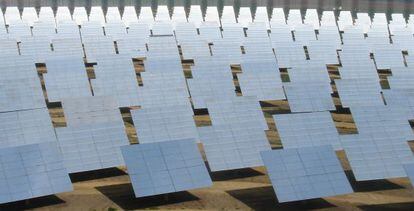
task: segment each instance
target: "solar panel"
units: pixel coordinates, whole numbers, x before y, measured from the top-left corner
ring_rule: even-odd
[[[20,22],[21,18],[20,13],[18,7],[6,7],[6,10],[4,16],[6,24],[7,25],[11,25],[12,23],[14,24],[16,22]]]
[[[19,45],[21,55],[28,56],[32,57],[35,61],[37,63],[45,63],[46,58],[48,58],[51,54],[52,53],[50,44],[50,40],[45,38],[46,37],[22,37],[21,42]]]
[[[312,25],[315,30],[318,30],[320,27],[320,25],[318,13],[316,9],[310,9],[308,8],[305,15],[304,22],[306,24]]]
[[[353,191],[349,182],[333,149],[329,146],[319,146],[315,147],[306,147],[295,149],[289,149],[266,151],[262,152],[261,154],[271,181],[279,202],[284,202],[304,200],[352,193]]]
[[[201,76],[195,77],[191,79],[187,79],[188,90],[189,90],[194,108],[196,109],[205,108],[207,107],[206,100],[211,99],[226,99],[230,97],[236,97],[235,88],[232,79],[226,74],[215,74],[210,77],[206,76]]]
[[[287,68],[292,66],[292,62],[291,61],[293,57],[297,60],[301,59],[305,60],[306,59],[306,55],[304,50],[302,44],[297,43],[281,42],[275,43],[273,42],[272,44],[274,48],[278,64],[280,68]]]
[[[287,23],[291,28],[293,31],[297,25],[299,25],[303,24],[301,13],[299,9],[290,9],[288,15],[287,19]]]
[[[248,96],[241,97],[233,97],[225,99],[210,99],[206,100],[206,105],[213,125],[217,125],[239,123],[244,123],[248,124],[252,123],[256,123],[264,130],[268,130],[268,126],[261,109],[260,104],[256,97]]]
[[[407,112],[405,116],[409,119],[414,119],[414,100],[413,95],[414,97],[414,92],[411,90],[383,90],[384,97],[386,102],[387,106],[390,106],[394,108],[399,108],[406,109],[406,113]]]
[[[108,7],[107,10],[105,18],[107,23],[110,22],[121,22],[121,17],[118,7]]]
[[[248,28],[246,32],[247,37],[252,38],[256,38],[258,42],[259,41],[265,41],[263,42],[269,41],[269,36],[267,27],[265,22],[256,22],[252,23],[249,23],[247,27]],[[264,40],[261,40],[262,39]]]
[[[49,102],[56,102],[60,101],[65,98],[72,98],[77,97],[92,96],[90,85],[88,79],[87,73],[84,65],[82,57],[70,56],[57,56],[53,57],[49,57],[46,62],[47,73],[43,75],[48,98]]]
[[[199,27],[201,22],[203,22],[203,14],[201,13],[201,9],[200,5],[191,5],[190,8],[190,13],[188,15],[188,22],[193,23],[195,24],[197,28]],[[207,6],[206,18],[211,16],[207,16],[209,13],[208,7]],[[217,13],[217,19],[218,17],[218,11]],[[219,22],[218,20],[217,22]],[[206,20],[207,22],[207,19]]]
[[[190,40],[192,41],[185,40],[180,42],[180,46],[182,51],[182,55],[183,59],[194,59],[202,57],[210,57],[211,55],[210,49],[208,44],[207,41],[205,41],[201,39]]]
[[[68,98],[62,99],[62,106],[64,110],[66,122],[68,126],[72,126],[91,125],[102,123],[117,123],[123,125],[123,121],[115,98],[106,96],[102,97],[94,96],[95,97],[90,96],[88,97]]]
[[[155,18],[156,21],[170,21],[170,16],[169,11],[167,5],[158,5],[158,6]]]
[[[120,20],[112,20],[109,22],[107,22],[104,28],[106,37],[107,36],[112,37],[113,40],[117,40],[121,39],[127,35],[127,32],[126,27],[122,21]]]
[[[117,99],[119,107],[124,107],[135,106],[139,105],[138,84],[134,67],[132,60],[128,55],[122,55],[114,55],[100,56],[97,60],[97,66],[95,66],[95,78],[91,82],[93,90],[94,96],[112,96]]]
[[[414,80],[414,72],[409,70],[403,71],[397,71],[398,68],[393,68],[393,72],[392,70],[393,75],[387,78],[389,85],[391,89],[412,89],[412,85]]]
[[[330,79],[329,74],[323,60],[302,60],[298,59],[298,60],[291,59],[292,68],[288,69],[289,77],[290,81],[293,82],[319,82],[327,84],[330,84],[331,80]]]
[[[59,149],[55,142],[48,142],[46,143],[36,144],[0,149],[0,159],[2,168],[0,170],[0,175],[1,177],[0,184],[0,203],[4,203],[34,198],[73,190],[72,184],[68,174],[63,164]]]
[[[121,153],[120,146],[129,145],[128,138],[127,138],[123,121],[115,99],[110,97],[81,97],[79,98],[69,98],[62,100],[62,106],[64,110],[67,127],[56,128],[56,132],[61,148],[65,165],[70,173],[86,171],[125,165]]]
[[[329,145],[330,145],[336,150],[342,150],[342,148],[339,137],[339,134],[336,128],[330,113],[326,111],[327,112],[299,113],[295,114],[291,114],[273,115],[273,118],[276,124],[276,127],[278,132],[284,149],[295,148]]]
[[[405,139],[404,135],[387,131],[376,130],[374,133],[368,133],[348,135],[341,136],[341,142],[351,166],[354,175],[357,181],[373,180],[400,177],[405,177],[406,175],[402,165],[414,162],[414,158],[409,146]]]
[[[39,15],[39,21],[53,23],[55,23],[55,18],[54,13],[51,7],[44,6],[40,8]]]
[[[298,82],[294,83],[285,83],[284,87],[291,111],[294,112],[308,112],[323,111],[336,110],[335,106],[331,96],[331,90],[329,84],[322,84],[319,82],[314,83]]]
[[[104,36],[104,31],[102,26],[100,22],[94,21],[89,21],[83,23],[80,29],[81,34],[81,38],[86,39],[82,41],[89,40],[93,40],[91,39],[97,37],[99,38]]]
[[[23,10],[21,18],[24,22],[28,23],[31,26],[33,26],[34,22],[36,22],[38,21],[38,17],[36,9],[33,7],[24,7]]]
[[[190,42],[196,40],[200,39],[199,38],[198,34],[197,29],[193,23],[183,22],[179,22],[175,23],[175,36],[178,43],[180,44],[183,42]]]
[[[131,58],[141,57],[145,57],[147,51],[146,46],[146,45],[148,38],[144,37],[127,36],[119,40],[117,40],[117,48],[119,53],[125,55],[130,55]]]
[[[399,108],[396,106],[391,106],[391,107],[382,105],[384,106],[356,106],[351,108],[351,112],[355,123],[360,134],[365,132],[371,133],[378,130],[390,132],[399,134],[399,136],[404,136],[408,140],[414,140],[414,134],[408,121],[409,117],[406,116],[407,112],[403,107]]]
[[[34,37],[45,37],[49,39],[49,40],[53,39],[56,35],[56,27],[55,22],[39,22],[41,21],[34,23],[32,30],[32,33]]]
[[[239,42],[235,41],[232,39],[225,39],[218,41],[214,41],[214,45],[211,46],[212,55],[216,57],[216,58],[227,62],[230,64],[239,64],[241,59],[242,53],[241,48]]]
[[[344,31],[344,29],[348,27],[353,25],[353,20],[352,15],[350,11],[342,10],[341,10],[339,14],[338,21],[337,20],[338,27],[340,31]]]
[[[0,45],[2,46],[0,50],[0,55],[5,56],[13,56],[15,57],[19,55],[18,47],[17,42],[15,39],[0,39]]]
[[[215,22],[219,23],[220,21],[219,15],[218,8],[214,6],[207,6],[205,15],[204,20],[207,22]]]
[[[41,109],[22,110],[18,111],[6,112],[1,112],[0,115],[0,144],[1,142],[0,148],[12,147],[31,144],[46,142],[51,142],[56,141],[56,138],[51,120],[47,108],[39,108]]]
[[[136,110],[132,110],[131,112],[135,127],[137,131],[138,140],[140,144],[147,143],[151,143],[169,140],[181,139],[185,139],[189,138],[194,139],[198,139],[198,135],[195,123],[193,117],[193,113],[186,108],[180,105],[175,106],[167,106],[147,107],[142,109]]]
[[[199,127],[199,135],[204,147],[209,166],[212,172],[226,170],[255,167],[264,165],[259,153],[262,151],[271,149],[266,137],[266,135],[258,121],[253,120],[245,123],[241,123],[236,121],[232,122],[229,121],[219,125],[215,125],[204,127]]]
[[[243,40],[245,36],[245,34],[243,26],[239,23],[222,23],[222,35],[225,40],[226,38],[226,41],[230,41],[231,40],[233,42],[242,43]],[[215,41],[216,42],[219,40]]]
[[[199,32],[201,37],[209,43],[222,38],[221,30],[219,24],[219,22],[203,22],[199,27]]]
[[[269,15],[267,11],[267,8],[262,6],[260,6],[256,8],[256,11],[253,22],[261,22],[265,23],[267,29],[269,29],[270,28]]]
[[[300,43],[305,46],[308,46],[310,41],[316,40],[316,35],[314,30],[312,26],[310,25],[305,24],[301,24],[299,25],[295,25],[294,35],[295,41],[296,42]]]
[[[41,108],[46,107],[45,101],[42,90],[39,78],[38,78],[34,63],[34,62],[30,65],[19,65],[15,64],[5,67],[2,71],[2,78],[0,78],[0,112],[21,110],[28,109]],[[17,58],[15,61],[20,62]],[[20,74],[16,74],[17,71]]]
[[[122,15],[122,20],[127,27],[129,27],[132,23],[136,23],[138,22],[138,18],[137,13],[135,7],[131,6],[125,6],[124,9],[124,11]]]
[[[256,96],[258,100],[262,101],[269,100],[281,100],[286,99],[283,89],[282,82],[278,72],[260,72],[256,73],[247,73],[237,74],[238,79],[243,96]]]
[[[72,16],[68,7],[58,7],[57,10],[55,20],[56,18],[56,23],[58,23],[66,21],[72,21]]]
[[[173,10],[173,13],[171,19],[174,24],[178,23],[187,22],[187,17],[186,12],[184,7],[180,6],[175,6]]]
[[[288,42],[292,43],[293,41],[292,33],[289,26],[285,24],[272,24],[271,28],[271,32],[270,36],[273,44],[274,47],[276,43]]]
[[[115,50],[114,43],[111,37],[100,37],[94,36],[96,37],[90,37],[86,39],[83,39],[84,49],[85,53],[88,63],[96,63],[100,57],[107,56],[114,56],[114,58],[116,53]]]
[[[409,178],[412,185],[414,184],[414,164],[410,163],[412,164],[406,164],[403,166],[408,177]]]
[[[237,18],[237,22],[241,24],[243,27],[247,27],[249,23],[253,23],[252,16],[250,7],[241,7],[240,6],[238,16]]]
[[[98,22],[103,25],[105,24],[105,19],[103,11],[101,7],[102,6],[92,6],[90,10],[89,17],[89,21]]]
[[[78,25],[82,25],[83,23],[88,21],[88,18],[87,13],[85,7],[75,7],[73,13],[73,19]]]
[[[59,38],[60,39],[78,39],[80,44],[81,40],[80,39],[80,34],[79,27],[75,21],[68,20],[70,21],[62,21],[58,23],[56,29],[58,33],[55,35],[55,39]]]
[[[20,41],[20,38],[26,36],[32,36],[32,34],[30,26],[22,21],[15,21],[10,24],[9,24],[7,29],[9,34],[9,38],[14,39],[18,41]]]
[[[154,21],[154,16],[151,7],[141,7],[140,14],[139,12],[138,22],[148,24],[150,25],[150,29],[151,28]]]
[[[82,44],[78,38],[64,38],[62,39],[54,39],[52,40],[53,48],[53,54],[56,55],[65,55],[77,57],[82,58],[84,57],[84,53]]]
[[[380,85],[377,80],[371,79],[364,79],[347,79],[335,80],[335,82],[341,101],[343,107],[350,107],[362,105],[384,105],[381,95],[381,89]]]
[[[338,31],[337,23],[336,22],[336,18],[334,12],[335,11],[323,11],[322,14],[320,24],[321,25],[320,29],[324,28],[325,27],[332,27],[336,28],[336,31]]]
[[[173,26],[172,26],[171,22],[163,21],[155,21],[152,27],[152,35],[156,36],[165,35],[172,35],[174,34],[173,30]]]
[[[318,60],[322,60],[325,64],[330,65],[334,65],[339,64],[338,56],[337,53],[336,49],[337,47],[330,41],[322,41],[316,40],[314,41],[310,41],[308,46],[307,47],[308,53],[311,60],[318,59]]]
[[[332,45],[334,45],[336,49],[341,49],[342,47],[342,43],[340,35],[338,29],[336,25],[330,26],[332,25],[328,25],[326,26],[322,25],[318,31],[318,33],[317,37],[319,41],[328,42]]]
[[[369,31],[369,30],[371,26],[371,19],[368,14],[369,13],[357,13],[357,19],[355,19],[355,25],[357,25],[363,28],[365,34],[366,33]]]
[[[338,69],[341,77],[341,79],[359,79],[366,78],[371,80],[375,80],[379,81],[379,77],[374,63],[372,61],[368,61],[370,62],[365,64],[366,63],[360,64],[356,63],[353,67],[352,64],[348,63],[342,67]]]
[[[235,11],[234,10],[233,6],[224,6],[221,15],[221,22],[222,24],[229,23],[236,23]]]
[[[141,144],[122,147],[122,151],[128,170],[131,181],[136,197],[141,197],[176,192],[193,189],[211,186],[212,182],[196,144],[193,139],[182,139],[165,142]]]
[[[278,24],[286,24],[286,18],[283,8],[273,8],[270,21],[272,28],[275,23]]]

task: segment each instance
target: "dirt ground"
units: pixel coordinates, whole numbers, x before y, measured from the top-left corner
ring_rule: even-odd
[[[141,198],[135,198],[125,167],[72,174],[70,176],[74,187],[74,191],[55,195],[0,205],[0,210],[15,210],[22,209],[45,210],[107,210],[178,209],[233,210],[301,210],[305,209],[330,210],[414,210],[414,191],[407,177],[403,178],[360,182],[356,182],[343,151],[338,151],[338,156],[354,189],[355,193],[346,195],[287,203],[278,203],[277,199],[264,167],[210,173],[214,183],[212,187],[164,195]],[[281,144],[272,115],[291,112],[287,101],[273,101],[271,102],[261,102],[263,112],[268,122],[270,130],[266,132],[269,141],[274,149],[281,148]],[[336,111],[331,113],[340,134],[358,133],[349,110],[341,107],[336,91],[332,96],[337,107]],[[138,143],[137,134],[133,125],[129,109],[121,109],[124,120],[128,137],[131,143]],[[65,126],[64,114],[59,104],[49,104],[49,110],[54,126],[59,127]],[[197,126],[203,126],[211,124],[207,112],[202,110],[196,112],[195,119]],[[335,67],[330,67],[329,72],[332,79],[340,78]],[[386,76],[390,73],[380,73],[382,88],[387,88]],[[139,74],[142,70],[142,62],[136,65],[138,82],[142,84]],[[239,90],[236,74],[240,71],[238,67],[233,67],[236,89]],[[286,71],[281,70],[281,76],[284,82],[289,81]],[[186,76],[190,78],[189,65],[183,64]],[[93,69],[89,66],[88,75],[93,78]],[[39,67],[39,74],[47,71]],[[200,150],[204,153],[200,144]],[[414,144],[410,143],[413,149]]]

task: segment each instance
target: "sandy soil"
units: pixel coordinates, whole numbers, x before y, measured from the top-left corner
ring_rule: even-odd
[[[163,195],[136,199],[125,168],[114,168],[74,174],[70,175],[74,186],[74,191],[40,198],[0,205],[0,210],[32,209],[37,210],[126,210],[153,209],[172,209],[243,210],[284,210],[313,209],[320,210],[325,209],[346,210],[350,209],[355,210],[414,210],[414,191],[408,179],[403,178],[362,182],[356,182],[351,171],[343,151],[337,153],[352,185],[355,193],[347,195],[288,203],[278,203],[264,167],[221,172],[211,173],[214,183],[213,187]],[[270,129],[266,134],[273,148],[281,148],[280,140],[273,119],[272,114],[290,113],[288,101],[274,101],[270,102],[261,102],[262,108]],[[354,123],[348,109],[342,108],[335,92],[333,98],[338,110],[331,113],[340,134],[357,133]],[[125,122],[126,130],[130,143],[138,143],[137,135],[131,119],[129,109],[121,109]],[[49,110],[55,127],[61,127],[65,126],[64,114],[59,104],[49,104]],[[211,124],[208,114],[202,110],[196,112],[195,119],[197,126],[205,126]],[[340,78],[335,67],[330,67],[329,72],[332,78]],[[141,84],[139,73],[142,69],[142,63],[137,63],[137,78]],[[388,73],[381,74],[383,88],[387,88],[385,77]],[[187,77],[190,77],[189,66],[185,64],[184,68]],[[282,71],[281,75],[284,81],[289,81],[286,72]],[[93,69],[88,67],[88,75],[93,78]],[[239,72],[239,67],[234,67],[234,73]],[[39,72],[45,72],[44,68],[39,68]],[[237,78],[235,78],[235,85],[238,85]]]

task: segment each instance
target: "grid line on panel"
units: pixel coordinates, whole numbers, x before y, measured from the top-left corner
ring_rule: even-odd
[[[405,136],[395,132],[377,130],[377,131],[358,134],[348,135],[341,136],[341,142],[353,172],[357,181],[393,178],[398,177],[405,177],[406,173],[404,172],[403,165],[407,163],[412,163],[414,159],[413,155],[407,141],[405,141]]]
[[[180,139],[166,142],[151,143],[127,146],[122,147],[122,152],[127,165],[128,170],[136,197],[141,197],[181,191],[210,186],[212,183],[200,154],[195,143],[194,139]]]
[[[311,146],[331,145],[336,150],[342,150],[341,144],[339,138],[339,134],[336,128],[332,118],[329,112],[313,112],[311,113],[283,114],[281,115],[273,115],[273,118],[276,124],[276,127],[282,142],[283,148],[287,149],[290,148],[297,148]]]
[[[331,146],[324,145],[315,147],[306,147],[295,149],[288,149],[267,151],[263,151],[261,155],[276,193],[279,202],[283,202],[303,200],[352,193],[352,188],[346,176],[334,151]]]

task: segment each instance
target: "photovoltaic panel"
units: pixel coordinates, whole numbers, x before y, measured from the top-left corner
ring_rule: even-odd
[[[343,79],[339,80],[335,80],[335,82],[341,102],[343,107],[351,107],[355,106],[366,105],[377,106],[384,105],[381,94],[381,88],[378,80],[368,79]]]
[[[266,150],[271,150],[270,145],[263,130],[258,121],[253,120],[245,123],[235,122],[229,122],[211,126],[201,127],[198,128],[201,141],[203,144],[209,166],[211,171],[219,171],[237,169],[255,167],[264,165],[260,156],[260,152]]]
[[[54,38],[56,35],[56,27],[54,19],[53,18],[53,22],[46,21],[40,22],[41,21],[34,23],[32,30],[33,37],[37,37],[46,38],[50,40]]]
[[[82,25],[83,23],[88,21],[88,17],[87,12],[85,7],[75,7],[72,15],[73,19],[78,25]]]
[[[294,112],[306,112],[327,111],[336,109],[333,101],[331,95],[331,90],[329,84],[312,83],[300,82],[294,83],[285,83],[284,87],[291,111]]]
[[[288,69],[289,77],[290,81],[299,83],[300,82],[318,82],[328,84],[330,84],[331,80],[327,69],[325,65],[323,60],[305,60],[297,59],[299,60],[291,59],[291,67],[293,68]]]
[[[45,83],[45,87],[47,91],[47,95],[49,102],[55,102],[60,101],[65,98],[72,98],[77,97],[92,96],[91,90],[87,74],[84,63],[82,57],[72,56],[55,56],[53,57],[49,57],[46,62],[47,73],[43,75]]]
[[[98,65],[95,68],[95,78],[91,81],[93,92],[95,96],[112,96],[116,98],[119,107],[124,107],[135,106],[139,105],[138,82],[136,76],[133,62],[129,55],[113,54],[115,55],[100,56],[97,61]]]
[[[131,181],[136,197],[141,197],[175,192],[211,186],[212,182],[196,144],[194,139],[180,139],[157,143],[151,143],[126,146],[122,147],[122,151],[128,170]]]
[[[341,136],[341,142],[351,166],[354,175],[357,181],[373,180],[382,179],[401,177],[407,176],[402,165],[409,163],[413,163],[414,159],[413,154],[404,136],[398,133],[391,133],[387,131],[376,130],[376,131],[372,133],[354,134]]]
[[[65,55],[77,57],[82,58],[84,57],[84,53],[82,44],[80,40],[80,38],[64,38],[60,39],[54,39],[52,40],[53,48],[53,54],[58,55]]]
[[[127,27],[131,25],[131,23],[136,23],[138,22],[138,18],[137,13],[134,6],[125,6],[124,9],[124,11],[122,15],[122,20]]]
[[[207,107],[213,125],[229,124],[237,122],[239,123],[256,122],[264,130],[268,130],[268,126],[261,109],[260,104],[256,97],[250,96],[245,96],[241,97],[232,97],[225,99],[208,99],[206,102]]]
[[[2,46],[0,50],[0,56],[11,56],[15,57],[19,55],[18,47],[16,39],[0,39],[0,45]]]
[[[414,91],[412,90],[383,90],[384,97],[387,105],[392,107],[406,109],[407,111],[406,117],[409,119],[414,119]]]
[[[72,21],[72,16],[68,7],[58,7],[56,13],[56,18],[55,16],[56,22],[57,23],[64,21]]]
[[[72,126],[91,125],[102,123],[111,123],[115,122],[123,125],[123,121],[119,110],[118,105],[113,97],[99,97],[95,96],[93,97],[88,97],[68,98],[62,100],[62,106],[64,110],[66,122],[68,126]]]
[[[99,58],[105,55],[114,55],[116,54],[115,50],[114,43],[111,37],[101,37],[93,36],[95,37],[90,37],[86,39],[83,39],[84,49],[87,60],[89,63],[93,63],[97,62]]]
[[[204,22],[200,24],[199,28],[199,32],[202,39],[210,43],[216,40],[218,40],[222,38],[221,30],[220,27],[219,22],[211,21],[207,22]]]
[[[50,41],[51,40],[40,37],[22,37],[21,42],[22,43],[19,44],[20,54],[26,56],[30,56],[34,59],[36,63],[44,63],[47,57],[51,56],[52,51],[51,48]]]
[[[411,164],[405,164],[404,167],[405,171],[407,175],[410,180],[411,184],[414,185],[414,163],[409,163]]]
[[[189,138],[198,140],[198,135],[193,115],[195,115],[186,108],[180,105],[176,106],[167,106],[147,107],[142,109],[136,110],[132,110],[131,112],[135,127],[137,131],[138,140],[140,144],[158,142],[162,141]]]
[[[118,8],[119,7],[108,7],[107,9],[106,16],[105,16],[107,24],[109,22],[117,22],[121,21],[121,17],[120,12]]]
[[[291,61],[293,59],[298,60],[302,59],[304,60],[306,59],[306,55],[304,49],[302,45],[298,43],[281,42],[277,42],[277,43],[273,42],[272,45],[273,45],[278,64],[280,68],[288,68],[292,66],[293,65]]]
[[[90,10],[89,17],[89,21],[92,21],[101,23],[103,25],[105,23],[105,19],[103,11],[101,6],[92,6]]]
[[[235,88],[231,77],[227,77],[227,74],[216,74],[210,77],[195,77],[191,79],[187,79],[188,90],[189,90],[194,108],[196,109],[205,108],[207,107],[206,100],[211,99],[226,99],[230,97],[236,97]]]
[[[392,73],[393,75],[388,77],[387,79],[390,87],[392,89],[412,89],[412,85],[414,81],[414,71],[411,70],[411,69],[403,67],[404,68],[392,68]]]
[[[68,171],[72,173],[113,167],[125,165],[121,153],[120,146],[128,145],[129,143],[122,118],[115,99],[110,97],[83,97],[81,98],[70,98],[62,100],[62,106],[64,110],[67,127],[62,127],[56,128],[56,132],[63,156],[63,159]]]
[[[238,79],[243,96],[256,96],[258,100],[264,101],[265,100],[281,100],[286,99],[283,89],[282,82],[278,72],[269,72],[247,73],[243,73],[241,74],[237,74]]]
[[[51,142],[56,141],[56,138],[53,127],[52,122],[47,109],[45,108],[38,109],[34,109],[17,111],[7,112],[0,112],[0,148],[12,147],[31,144],[46,142]]]
[[[353,190],[332,147],[326,146],[306,147],[295,149],[286,149],[267,151],[263,151],[261,154],[271,181],[279,202],[284,202],[295,201],[318,198],[352,193]]]
[[[104,28],[106,37],[107,36],[112,37],[113,40],[117,40],[121,39],[127,35],[127,31],[126,27],[122,21],[120,20],[113,20],[111,21],[106,23],[105,27]]]
[[[342,148],[339,137],[339,134],[336,128],[330,113],[328,112],[313,112],[311,113],[283,114],[279,115],[273,115],[273,118],[276,124],[276,127],[280,137],[284,149],[293,148],[309,147],[314,146],[330,145],[336,150],[341,150]]]
[[[40,197],[73,190],[71,181],[67,171],[63,164],[59,149],[56,142],[45,142],[47,143],[35,144],[0,149],[0,173],[0,204],[10,202]]]
[[[373,48],[375,61],[376,63],[377,69],[390,69],[393,67],[400,67],[404,66],[404,60],[403,55],[399,47],[395,44],[393,45],[377,46]]]
[[[338,56],[336,50],[336,46],[330,41],[324,41],[316,40],[314,41],[310,41],[308,46],[307,47],[308,53],[311,60],[315,59],[319,59],[323,61],[326,64],[332,65],[339,64]]]
[[[304,24],[295,25],[294,35],[295,41],[296,42],[300,43],[304,46],[310,45],[309,44],[309,42],[312,41],[316,40],[316,35],[313,26],[305,24]]]
[[[399,134],[399,136],[404,136],[406,140],[414,140],[414,134],[408,121],[409,117],[406,116],[407,110],[403,108],[399,108],[395,106],[387,106],[384,105],[380,106],[356,106],[350,108],[352,115],[354,121],[357,127],[359,133],[372,133],[378,130],[390,132]]]
[[[33,26],[33,23],[38,21],[38,17],[36,9],[33,7],[24,7],[23,10],[21,18],[23,21],[27,23],[31,26]]]

